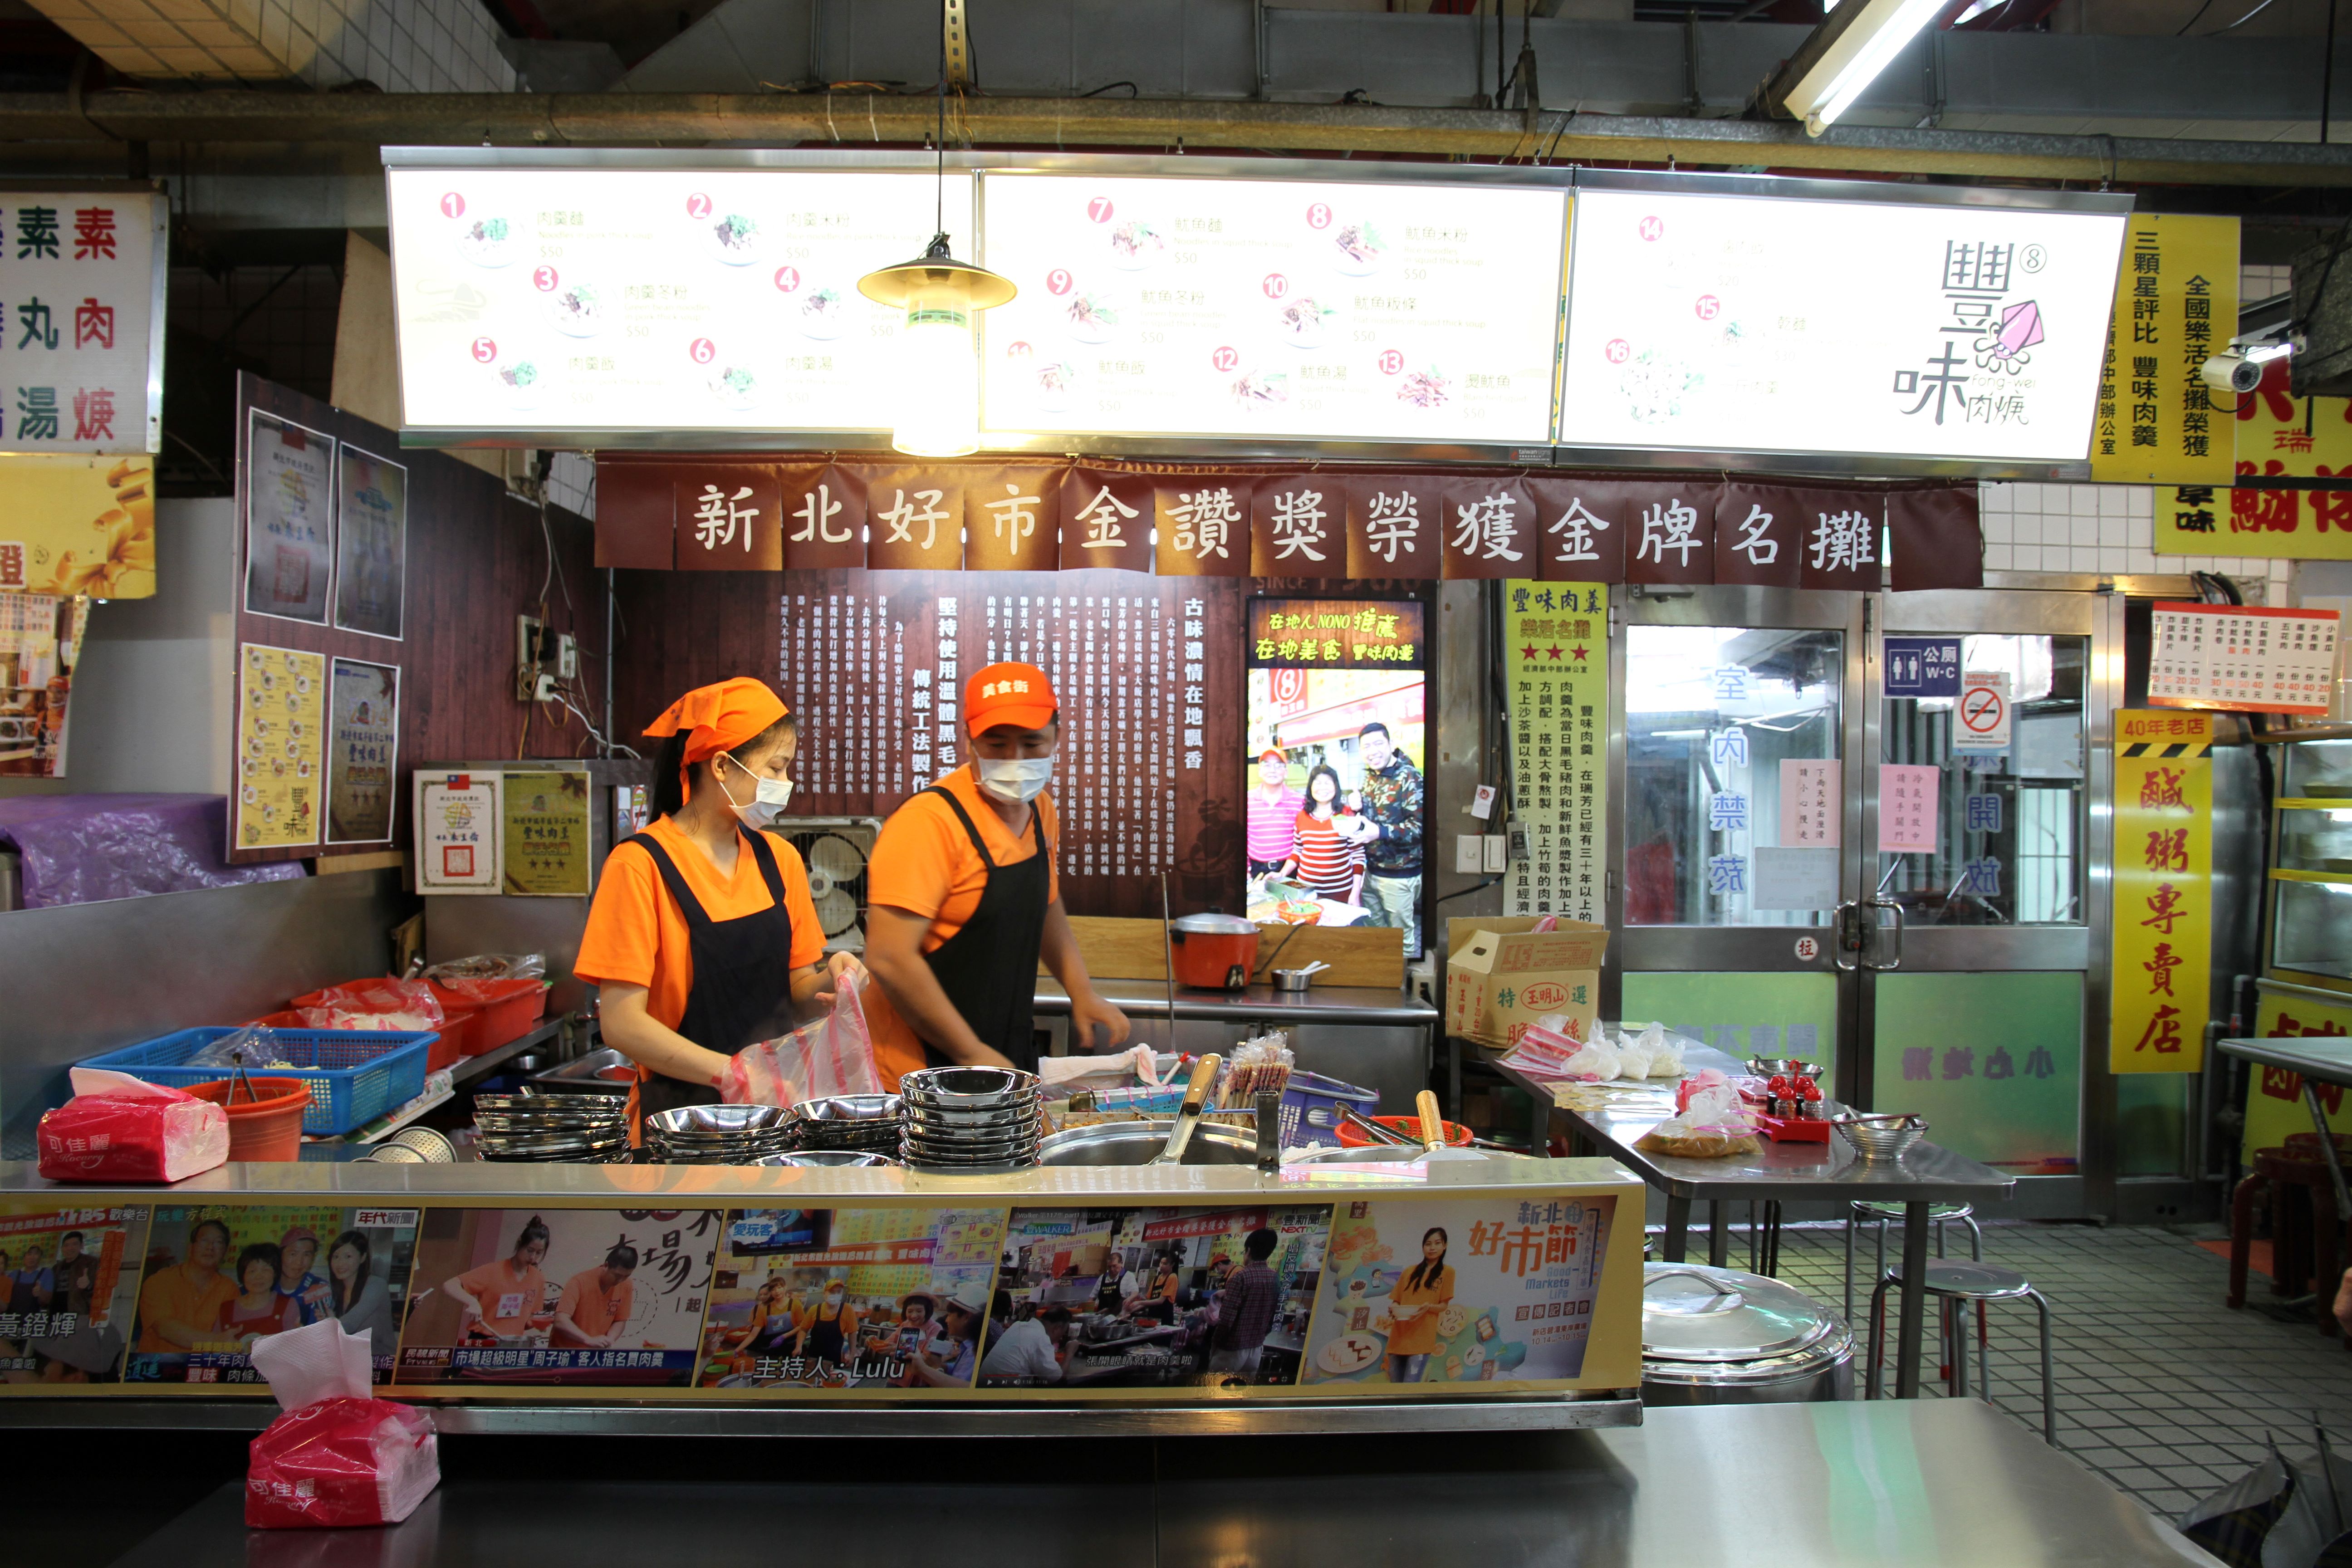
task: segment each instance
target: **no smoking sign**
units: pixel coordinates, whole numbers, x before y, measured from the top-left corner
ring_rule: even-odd
[[[1992,752],[2008,751],[2011,739],[2011,682],[2008,672],[1967,672],[1957,705],[1954,736],[1954,749]]]

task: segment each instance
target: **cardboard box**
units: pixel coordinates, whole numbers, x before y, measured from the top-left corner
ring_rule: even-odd
[[[1535,931],[1539,917],[1465,917],[1448,921],[1448,970],[1445,1017],[1447,1032],[1495,1049],[1508,1049],[1528,1026],[1552,1013],[1566,1015],[1579,1038],[1588,1037],[1599,1015],[1600,969],[1610,932],[1605,926],[1561,919],[1551,932]]]

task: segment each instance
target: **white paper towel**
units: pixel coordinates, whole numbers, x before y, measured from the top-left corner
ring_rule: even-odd
[[[346,1333],[335,1320],[324,1319],[304,1327],[254,1340],[249,1353],[253,1366],[263,1373],[282,1408],[290,1412],[330,1398],[371,1399],[373,1351],[371,1336],[365,1332]]]

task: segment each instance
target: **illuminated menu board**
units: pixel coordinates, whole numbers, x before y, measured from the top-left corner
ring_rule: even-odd
[[[982,260],[1018,285],[1020,296],[984,317],[983,426],[990,430],[1304,439],[1545,442],[1550,425],[1566,197],[1560,191],[1454,185],[1007,174],[982,176]]]
[[[2087,458],[2125,219],[2118,213],[1826,201],[1730,195],[1580,190],[1576,196],[1567,355],[1559,439],[1570,445],[1719,451],[1833,453],[2064,462]],[[2125,348],[2171,363],[2172,347]]]
[[[933,231],[934,195],[931,173],[740,170],[394,169],[388,172],[404,426],[416,430],[546,431],[866,430],[890,428],[899,314],[858,294],[862,274],[919,255]],[[945,196],[949,227],[970,237],[971,178],[951,174]]]

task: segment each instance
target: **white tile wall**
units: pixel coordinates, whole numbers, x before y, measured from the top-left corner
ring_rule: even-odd
[[[549,471],[548,496],[551,501],[593,521],[595,516],[595,471],[593,458],[578,452],[557,452]]]
[[[2252,558],[2158,555],[2151,549],[2156,489],[2145,486],[1988,483],[1979,488],[1980,514],[1988,571],[2147,575],[2204,571],[2222,573],[2237,581],[2250,602],[2284,603],[2292,563]]]
[[[327,89],[362,79],[393,92],[514,91],[516,73],[498,51],[499,29],[478,0],[35,0],[45,15],[119,69],[136,76],[247,81],[296,78]]]

